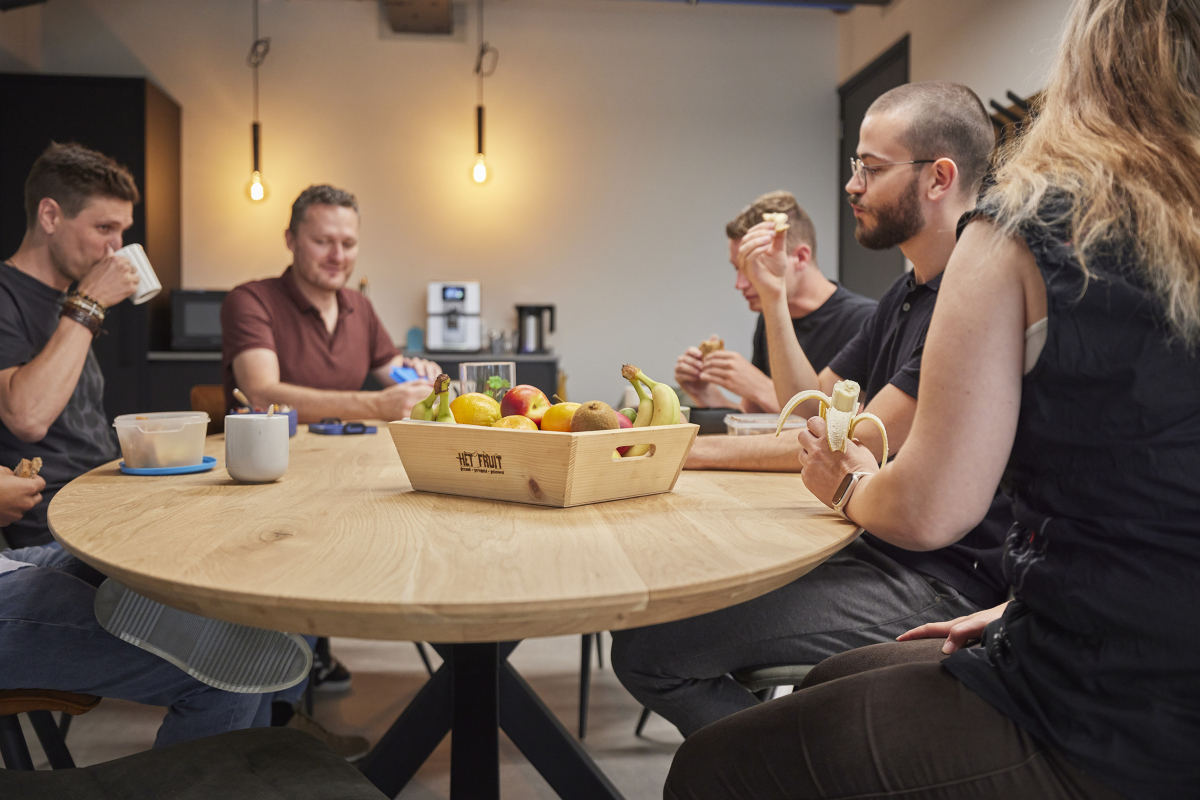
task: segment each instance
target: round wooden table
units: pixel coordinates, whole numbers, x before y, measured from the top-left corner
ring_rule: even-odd
[[[521,638],[622,629],[695,616],[757,597],[806,573],[855,538],[858,528],[816,501],[795,474],[684,472],[671,493],[564,509],[413,492],[385,427],[377,435],[321,436],[302,431],[292,440],[289,472],[276,484],[235,484],[221,465],[207,473],[166,477],[127,477],[113,461],[76,479],[59,491],[48,508],[49,526],[60,543],[75,555],[142,594],[178,608],[247,625],[310,634],[434,642],[446,661],[362,764],[364,772],[387,794],[394,797],[452,727],[451,797],[498,797],[497,722],[563,798],[619,798],[619,793],[505,659]],[[223,464],[223,437],[213,436],[205,450]]]

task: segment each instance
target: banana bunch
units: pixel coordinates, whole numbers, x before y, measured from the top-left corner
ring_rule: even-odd
[[[456,422],[450,409],[449,392],[449,376],[443,373],[434,380],[433,390],[429,396],[415,405],[410,415],[410,419],[422,421],[433,421],[454,423]]]
[[[670,386],[650,379],[635,366],[626,364],[622,368],[622,376],[631,382],[639,398],[639,405],[633,424],[633,428],[678,424],[681,420],[680,402],[676,393]],[[626,451],[623,457],[632,457],[644,455],[649,451],[650,445],[635,445]],[[647,395],[647,387],[651,391]]]
[[[888,452],[887,434],[883,423],[876,415],[866,412],[858,413],[860,386],[852,380],[841,380],[834,385],[832,398],[817,390],[802,391],[791,398],[780,414],[777,426],[776,437],[782,432],[785,421],[799,404],[811,399],[820,399],[819,415],[826,421],[828,441],[831,451],[845,451],[847,441],[853,440],[854,430],[859,422],[870,421],[880,430],[883,442],[881,467],[886,463]]]

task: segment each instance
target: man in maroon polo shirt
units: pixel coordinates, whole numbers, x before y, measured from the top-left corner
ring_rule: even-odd
[[[413,405],[431,392],[431,381],[441,370],[432,362],[400,356],[366,296],[345,288],[358,254],[359,211],[353,194],[327,185],[309,186],[294,202],[285,240],[294,260],[281,277],[243,283],[227,295],[222,308],[224,388],[228,407],[237,407],[232,391],[237,386],[256,407],[285,404],[296,407],[300,422],[316,422],[324,418],[393,420],[407,417]],[[393,365],[412,366],[422,378],[396,386],[389,373]],[[360,391],[368,373],[387,388],[379,392]]]
[[[328,185],[309,186],[294,202],[285,240],[294,260],[281,277],[243,283],[228,294],[222,307],[224,385],[227,407],[237,407],[232,391],[237,386],[256,407],[285,403],[296,408],[300,422],[315,422],[324,418],[393,420],[407,417],[415,403],[429,395],[440,368],[436,363],[400,356],[366,296],[345,288],[357,259],[360,221],[355,195]],[[360,756],[367,744],[362,737],[333,734],[295,708],[305,687],[303,683],[274,696],[271,724],[295,726],[314,734],[346,757]],[[352,675],[328,651],[328,640],[309,640],[314,647],[315,691],[347,691]],[[413,367],[421,378],[397,386],[389,373],[393,365]],[[381,391],[360,391],[369,373],[387,388]]]

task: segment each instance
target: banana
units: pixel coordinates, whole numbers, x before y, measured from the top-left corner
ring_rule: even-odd
[[[881,467],[886,463],[888,455],[887,434],[883,423],[876,415],[866,412],[858,413],[860,387],[855,381],[844,380],[835,383],[832,398],[817,390],[809,390],[801,392],[792,397],[782,411],[778,420],[776,438],[781,434],[785,422],[798,405],[811,399],[820,399],[819,415],[826,421],[828,441],[831,451],[845,451],[847,441],[853,440],[854,430],[860,422],[869,421],[879,429],[882,437],[882,452]]]
[[[651,396],[654,402],[654,415],[651,421],[650,426],[679,424],[681,417],[681,411],[679,399],[674,390],[668,385],[651,380],[643,372],[637,371],[637,378],[651,390]]]
[[[450,408],[449,391],[449,384],[450,380],[448,374],[441,374],[434,380],[434,389],[438,396],[438,403],[432,417],[433,421],[451,423],[457,423]]]
[[[431,421],[433,418],[433,408],[438,394],[435,387],[429,396],[415,405],[410,414],[410,420]]]
[[[651,425],[654,414],[654,401],[646,392],[645,388],[637,381],[637,376],[640,371],[634,366],[625,364],[622,368],[622,375],[631,382],[639,397],[639,405],[636,417],[633,424],[634,428],[647,427]],[[623,457],[643,456],[649,451],[650,445],[636,445],[629,448]]]

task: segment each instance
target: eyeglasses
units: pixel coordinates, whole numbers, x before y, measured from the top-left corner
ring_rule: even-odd
[[[903,165],[935,163],[936,159],[916,160],[904,162],[898,162],[873,165],[867,165],[859,158],[853,156],[850,160],[852,172],[852,175],[856,177],[865,185],[869,175],[873,175],[876,171],[887,167]]]

